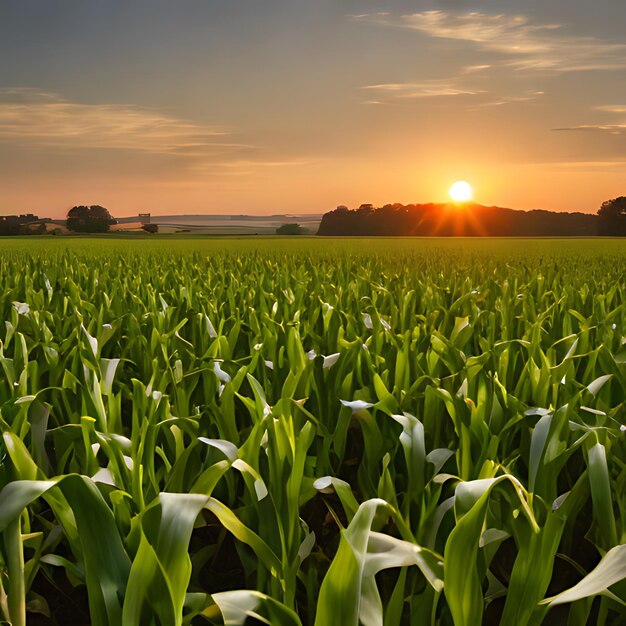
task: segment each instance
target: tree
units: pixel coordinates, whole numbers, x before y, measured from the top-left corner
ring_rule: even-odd
[[[74,207],[68,211],[66,225],[69,230],[74,232],[95,233],[109,232],[110,225],[118,223],[112,217],[109,211],[104,207],[97,205],[87,206],[81,205]]]
[[[282,225],[275,231],[277,235],[302,235],[307,234],[307,230],[296,223],[289,223]]]
[[[612,236],[626,236],[626,197],[622,196],[614,199],[608,200],[603,203],[598,211],[598,234]]]

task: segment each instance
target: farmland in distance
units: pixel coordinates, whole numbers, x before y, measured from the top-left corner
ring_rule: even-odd
[[[277,626],[545,624],[623,624],[626,620],[625,482],[626,478],[626,242],[615,239],[200,239],[21,239],[0,241],[0,367],[0,617],[14,626],[68,624],[111,626],[268,623]]]

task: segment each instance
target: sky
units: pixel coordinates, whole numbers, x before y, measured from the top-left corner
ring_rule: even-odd
[[[0,214],[31,212],[59,218],[75,204],[102,204],[114,215],[192,213],[322,213],[340,204],[350,205],[446,201],[448,187],[458,179],[473,184],[476,202],[516,208],[595,212],[603,200],[626,194],[626,2],[619,0],[229,0],[0,0]]]

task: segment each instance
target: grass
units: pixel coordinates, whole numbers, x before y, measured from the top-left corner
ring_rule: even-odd
[[[8,239],[0,241],[0,311],[6,323],[0,331],[0,614],[11,625],[72,623],[57,607],[75,601],[74,623],[107,626],[264,623],[294,626],[538,624],[621,624],[626,618],[624,525],[626,354],[626,241],[598,239],[215,239],[90,238]]]

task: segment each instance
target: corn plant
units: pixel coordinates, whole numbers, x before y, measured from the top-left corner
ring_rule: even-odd
[[[72,623],[59,607],[78,598],[76,623],[109,626],[243,625],[253,621],[280,626],[474,626],[478,624],[622,624],[626,618],[626,286],[626,248],[619,240],[379,240],[75,239],[0,242],[0,312],[4,320],[0,337],[0,621],[23,626],[37,613],[50,624]]]

